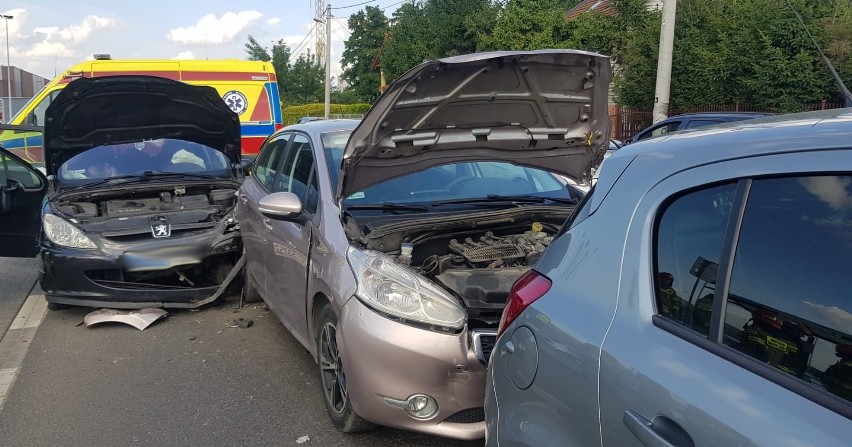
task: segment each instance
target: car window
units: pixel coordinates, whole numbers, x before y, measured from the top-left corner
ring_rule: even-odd
[[[61,90],[57,90],[50,93],[37,104],[33,109],[32,115],[26,117],[24,124],[34,126],[45,126],[45,113],[48,107],[59,93]]]
[[[266,142],[257,158],[253,174],[259,183],[268,191],[272,191],[279,164],[288,140],[291,134],[283,134]]]
[[[716,125],[726,122],[721,120],[691,120],[687,122],[684,128],[687,129]]]
[[[663,210],[656,229],[656,261],[657,309],[658,313],[705,335],[709,333],[713,296],[717,278],[718,265],[724,244],[725,231],[736,188],[735,182],[690,192],[674,199]]]
[[[755,180],[749,194],[735,255],[724,321],[724,343],[777,369],[852,402],[852,275],[849,270],[852,265],[852,176],[816,176]]]
[[[147,171],[156,172],[191,173],[222,171],[228,169],[229,164],[226,156],[218,150],[197,143],[175,139],[158,139],[99,146],[86,150],[68,159],[59,169],[59,178],[63,180],[92,179],[100,179],[124,175],[142,174]]]
[[[651,131],[645,133],[639,137],[637,141],[638,141],[666,134],[677,130],[680,123],[680,121],[674,121],[662,124],[661,124],[651,129]]]
[[[40,189],[42,186],[42,182],[38,175],[32,171],[30,167],[23,163],[4,154],[0,153],[0,186],[9,186],[16,183],[25,189]]]
[[[300,197],[306,212],[315,213],[318,196],[316,192],[308,193],[310,184],[315,191],[317,183],[311,183],[314,166],[314,159],[310,142],[306,136],[301,134],[295,134],[281,167],[281,173],[278,178],[272,192],[290,192]]]

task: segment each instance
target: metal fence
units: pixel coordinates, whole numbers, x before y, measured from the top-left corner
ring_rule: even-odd
[[[610,117],[612,124],[612,138],[623,141],[628,140],[642,130],[650,126],[653,122],[653,108],[647,107],[616,106],[610,108]],[[772,112],[763,108],[737,103],[726,105],[711,105],[687,107],[670,106],[668,116],[686,113],[709,112]],[[816,103],[804,104],[798,107],[798,111],[810,111],[840,108],[844,107],[844,103],[834,103],[823,101]]]

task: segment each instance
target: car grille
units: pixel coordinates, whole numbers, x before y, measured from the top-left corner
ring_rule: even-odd
[[[478,359],[485,365],[487,365],[489,361],[491,353],[495,345],[497,336],[496,331],[490,330],[478,330],[472,332],[472,335],[474,351]]]
[[[485,415],[484,408],[481,407],[477,408],[472,408],[460,411],[454,414],[447,418],[444,422],[461,423],[474,423],[483,422],[485,419]]]

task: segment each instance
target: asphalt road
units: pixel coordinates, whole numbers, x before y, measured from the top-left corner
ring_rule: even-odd
[[[263,305],[251,305],[237,312],[234,297],[219,305],[198,311],[171,311],[168,317],[141,331],[123,324],[109,324],[87,328],[81,322],[88,309],[76,308],[48,312],[30,345],[19,374],[0,413],[0,444],[11,446],[287,446],[481,446],[482,442],[467,443],[384,428],[356,435],[346,435],[335,430],[328,421],[321,398],[315,364],[309,355]],[[240,317],[252,320],[255,324],[247,329],[228,327],[227,322]]]

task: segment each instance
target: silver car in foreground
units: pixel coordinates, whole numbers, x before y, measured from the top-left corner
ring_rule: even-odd
[[[592,162],[594,149],[608,141],[607,90],[611,74],[607,57],[568,49],[466,55],[423,63],[394,82],[362,120],[324,120],[288,127],[268,138],[239,193],[237,212],[245,245],[248,295],[260,295],[292,334],[315,356],[327,410],[334,425],[345,432],[361,431],[376,424],[463,439],[483,438],[486,364],[511,284],[531,267],[584,194],[556,176],[579,180]]]
[[[747,121],[711,129],[681,132],[624,147],[606,161],[601,177],[532,270],[514,284],[491,359],[486,397],[487,446],[849,446],[852,441],[852,228],[852,108]]]

